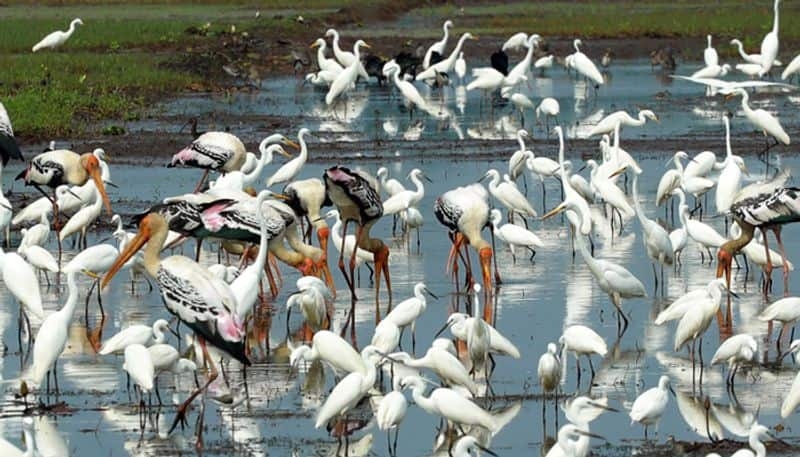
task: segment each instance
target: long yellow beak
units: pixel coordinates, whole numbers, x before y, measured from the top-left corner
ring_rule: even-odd
[[[300,149],[300,145],[297,143],[288,139],[285,139],[283,143],[296,149]]]
[[[277,153],[285,157],[290,158],[293,156],[290,154],[282,148],[281,148],[277,150]]]
[[[608,179],[611,179],[624,173],[627,169],[628,168],[627,165],[626,165],[617,170],[610,175],[609,175]]]
[[[317,47],[319,43],[315,42],[313,43],[308,47],[311,48],[312,48],[312,49]]]
[[[141,229],[137,234],[126,247],[126,248],[117,258],[112,266],[103,278],[101,284],[101,289],[105,288],[110,282],[113,277],[131,257],[132,257],[147,243],[150,238],[151,234],[148,229]]]
[[[545,220],[554,216],[558,214],[566,209],[566,204],[563,203],[558,206],[543,216],[542,219]]]

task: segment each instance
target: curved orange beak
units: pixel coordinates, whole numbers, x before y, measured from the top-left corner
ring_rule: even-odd
[[[140,228],[137,234],[128,244],[125,249],[117,258],[109,270],[103,278],[101,284],[101,289],[105,288],[114,276],[130,258],[134,256],[149,240],[151,237],[152,233],[147,223],[149,215],[144,218],[140,224]]]
[[[106,192],[105,186],[101,176],[99,165],[96,162],[88,164],[87,171],[90,176],[93,180],[97,188],[100,193],[102,198],[108,214],[110,215],[112,214],[112,210],[109,198]]]

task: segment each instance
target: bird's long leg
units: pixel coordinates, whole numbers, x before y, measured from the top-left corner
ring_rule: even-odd
[[[766,264],[764,268],[765,280],[764,288],[763,293],[765,298],[771,290],[772,282],[771,274],[773,269],[770,252],[768,245],[767,236],[767,231],[762,229],[763,242],[765,250],[766,258]]]
[[[389,301],[387,309],[387,314],[392,310],[392,295],[390,274],[388,260],[390,254],[388,247],[381,243],[381,247],[374,254],[375,269],[377,270],[375,282],[376,286],[376,323],[380,320],[379,302],[380,286],[380,274],[382,273],[387,286],[387,292],[389,296]]]
[[[494,272],[494,276],[496,285],[503,284],[498,270],[497,263],[497,257],[495,254],[493,257]],[[492,252],[496,254],[495,239],[494,231],[493,227],[490,231],[490,235],[492,243]],[[512,249],[512,256],[513,254],[513,247]],[[522,219],[525,220],[525,218]]]
[[[265,263],[264,270],[266,274],[272,297],[276,297],[278,294],[278,289],[270,267],[268,263]]]
[[[355,258],[361,239],[363,232],[363,225],[357,224],[355,244],[351,257],[349,267],[349,273],[351,280],[354,276],[355,270]],[[354,347],[356,344],[355,321],[355,308],[357,299],[354,288],[351,288],[351,310],[349,320],[351,332],[351,339]],[[376,284],[379,280],[380,272],[376,271]],[[376,314],[376,323],[381,319]],[[380,309],[378,304],[376,301],[376,309]],[[379,314],[379,310],[375,312]]]
[[[210,364],[211,371],[205,384],[195,390],[179,407],[175,419],[167,434],[171,434],[178,424],[179,423],[185,423],[186,419],[186,409],[199,394],[205,391],[212,382],[219,376],[215,365],[212,361]],[[207,349],[205,340],[200,336],[196,334],[196,339],[202,349],[204,360],[208,361],[211,360]]]
[[[340,270],[345,278],[347,285],[353,295],[354,293],[354,285],[352,281],[353,278],[348,277],[347,272],[345,268],[344,262],[345,242],[347,234],[347,228],[349,221],[345,218],[342,231],[342,240],[340,250],[340,254],[338,262],[338,266]],[[357,249],[357,246],[354,248]]]
[[[784,290],[784,297],[788,297],[788,279],[789,277],[788,260],[787,260],[781,236],[781,225],[776,225],[772,227],[772,229],[775,235],[779,249],[779,251],[782,257],[783,270]]]

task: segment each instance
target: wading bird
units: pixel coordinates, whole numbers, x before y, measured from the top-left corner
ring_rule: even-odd
[[[195,332],[205,360],[210,358],[206,344],[211,344],[247,366],[251,364],[245,353],[245,336],[244,325],[235,311],[236,298],[229,285],[213,276],[206,268],[183,256],[171,256],[164,259],[159,258],[170,227],[164,217],[157,213],[150,213],[141,219],[138,233],[116,260],[101,282],[101,288],[105,288],[114,276],[130,258],[146,245],[143,260],[147,273],[158,282],[162,299],[167,309]],[[213,362],[206,383],[192,393],[179,407],[170,432],[184,419],[188,405],[218,377],[216,366]],[[202,447],[202,428],[198,428],[197,447]]]
[[[71,21],[69,29],[66,31],[55,31],[47,35],[39,42],[32,47],[32,52],[36,52],[43,49],[54,49],[64,44],[72,35],[75,31],[77,25],[83,25],[83,22],[79,17]]]

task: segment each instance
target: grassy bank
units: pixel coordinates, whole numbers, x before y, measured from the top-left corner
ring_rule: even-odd
[[[502,5],[494,5],[478,3],[461,7],[452,5],[423,8],[414,13],[423,16],[455,19],[459,28],[482,34],[508,34],[523,30],[532,31],[544,36],[580,37],[589,38],[684,37],[702,37],[708,34],[740,37],[746,46],[759,46],[762,38],[772,27],[773,9],[773,0],[718,0],[713,2],[671,1],[641,1],[619,0],[620,1],[550,2],[513,3]],[[790,42],[800,42],[800,29],[794,26],[800,18],[800,5],[784,1],[781,6],[781,39]]]

